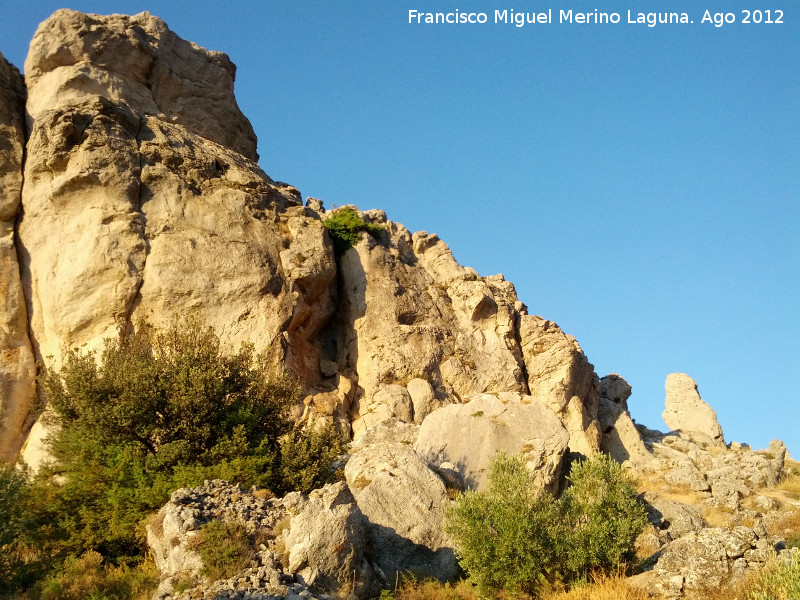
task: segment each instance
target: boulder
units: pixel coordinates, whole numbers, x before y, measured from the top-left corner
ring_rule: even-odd
[[[474,489],[482,489],[487,479],[491,461],[500,452],[524,457],[537,485],[556,492],[562,463],[570,438],[562,423],[544,402],[532,397],[508,393],[500,397],[487,394],[480,395],[463,404],[454,404],[435,410],[423,421],[415,447],[428,463],[436,467],[447,461],[457,467],[466,485]]]
[[[25,85],[20,72],[0,55],[0,462],[13,462],[23,443],[28,413],[34,400],[36,369],[27,329],[27,311],[21,280],[16,244],[15,223],[20,207],[23,182],[23,162],[25,143]]]
[[[670,429],[699,442],[725,447],[724,437],[715,412],[699,395],[696,382],[688,375],[681,373],[674,373],[667,376],[665,387],[666,391],[665,411],[661,415]]]
[[[444,509],[448,501],[447,491],[443,482],[414,450],[405,444],[379,443],[355,452],[350,458],[345,468],[346,481],[367,521],[368,539],[376,568],[376,575],[385,584],[394,584],[397,573],[410,571],[422,576],[429,576],[444,580],[454,577],[458,570],[452,546],[443,531]]]
[[[694,531],[698,531],[707,526],[701,514],[696,508],[687,504],[661,497],[648,492],[645,496],[648,509],[648,521],[663,533],[666,541],[673,540]]]
[[[366,530],[364,518],[346,484],[339,482],[311,492],[300,513],[292,517],[288,532],[283,539],[288,553],[288,569],[301,577],[304,583],[331,592],[338,592],[355,580],[357,596],[362,597],[370,590],[369,582],[372,578],[372,571],[364,555]]]
[[[774,541],[758,536],[752,528],[737,526],[732,529],[708,528],[690,532],[664,547],[653,569],[656,580],[654,590],[668,597],[695,596],[699,593],[711,590],[721,590],[755,570],[761,568],[775,545]]]
[[[413,407],[414,421],[420,423],[434,410],[442,405],[437,398],[434,389],[427,380],[419,378],[413,378],[407,385],[407,390],[412,402]]]

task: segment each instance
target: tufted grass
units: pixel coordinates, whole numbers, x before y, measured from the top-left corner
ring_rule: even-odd
[[[549,590],[542,593],[539,600],[644,600],[648,598],[647,593],[632,586],[620,574],[596,574],[592,582],[569,590]],[[380,596],[381,600],[482,600],[472,585],[465,581],[443,584],[434,580],[417,581],[409,579],[400,583],[395,591],[386,591]],[[532,596],[525,594],[511,595],[501,591],[496,595],[490,596],[491,600],[531,600]]]

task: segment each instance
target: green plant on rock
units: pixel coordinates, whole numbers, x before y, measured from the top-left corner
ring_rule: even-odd
[[[255,556],[255,551],[243,525],[239,523],[214,520],[207,523],[201,527],[199,534],[192,538],[189,547],[199,553],[204,566],[200,574],[208,576],[211,581],[229,578],[248,567]]]
[[[348,207],[344,207],[331,214],[323,223],[333,242],[334,252],[337,257],[342,255],[348,249],[356,245],[361,238],[361,233],[366,232],[372,235],[378,235],[385,229],[381,226],[365,222],[355,209]]]

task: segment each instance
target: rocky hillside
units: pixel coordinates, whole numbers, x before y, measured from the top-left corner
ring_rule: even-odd
[[[568,458],[605,451],[643,476],[652,526],[641,541],[654,553],[650,570],[636,577],[649,589],[674,598],[758,569],[781,544],[781,518],[798,509],[798,500],[768,491],[784,476],[785,447],[777,441],[764,453],[726,442],[715,415],[686,374],[670,375],[666,387],[666,435],[634,424],[626,405],[632,389],[620,375],[598,376],[576,340],[547,319],[531,314],[502,275],[483,277],[456,262],[446,244],[432,233],[409,231],[380,210],[324,209],[323,203],[269,177],[258,167],[255,134],[233,98],[235,68],[228,57],[181,39],[151,14],[101,16],[61,10],[41,25],[32,41],[24,78],[0,56],[0,281],[4,290],[0,332],[0,458],[11,463],[20,453],[34,468],[43,456],[35,363],[58,367],[65,348],[101,348],[104,339],[147,323],[158,327],[191,313],[199,315],[231,349],[247,342],[298,376],[305,397],[294,409],[297,422],[334,424],[355,442],[341,482],[311,493],[274,499],[218,481],[176,492],[148,528],[148,539],[163,577],[158,597],[306,597],[345,589],[365,598],[407,569],[447,578],[457,572],[452,545],[442,531],[442,514],[454,490],[482,487],[490,461],[499,451],[523,455],[538,485],[557,494]],[[250,564],[232,579],[179,594],[173,583],[197,576],[202,565],[190,542],[202,525],[212,520],[241,523],[259,541]],[[323,221],[352,210],[370,228],[353,247],[337,250]]]

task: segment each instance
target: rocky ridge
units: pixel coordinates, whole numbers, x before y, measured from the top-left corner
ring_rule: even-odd
[[[599,378],[576,340],[547,319],[531,314],[502,275],[483,277],[456,262],[446,244],[434,234],[409,231],[380,210],[356,211],[366,222],[383,228],[337,257],[322,220],[331,215],[316,198],[303,201],[295,188],[271,179],[258,167],[255,135],[232,95],[236,68],[225,55],[182,40],[152,14],[97,16],[62,9],[41,25],[32,42],[24,78],[0,56],[0,280],[4,290],[0,324],[0,460],[14,461],[27,437],[23,457],[34,466],[43,458],[36,392],[35,360],[57,368],[63,348],[101,348],[104,339],[145,321],[159,327],[188,312],[199,314],[231,349],[247,341],[298,376],[305,395],[294,416],[308,427],[330,422],[355,440],[341,482],[310,493],[277,499],[217,481],[175,493],[148,528],[148,539],[163,577],[157,598],[322,598],[345,592],[367,598],[408,568],[444,579],[457,573],[453,549],[442,528],[442,515],[454,492],[483,485],[488,461],[499,451],[524,454],[538,485],[557,494],[568,459],[604,451],[640,474],[650,488],[641,498],[650,508],[652,526],[639,541],[652,550],[651,570],[637,577],[667,598],[694,594],[758,568],[771,551],[781,549],[780,516],[800,506],[769,491],[783,475],[786,449],[777,441],[762,453],[725,440],[714,411],[700,398],[695,381],[683,373],[668,376],[665,420],[672,431],[664,434],[635,424],[627,408],[631,387],[616,373]],[[190,541],[213,519],[241,522],[255,542],[252,564],[227,581],[207,582],[199,575],[203,566]]]

